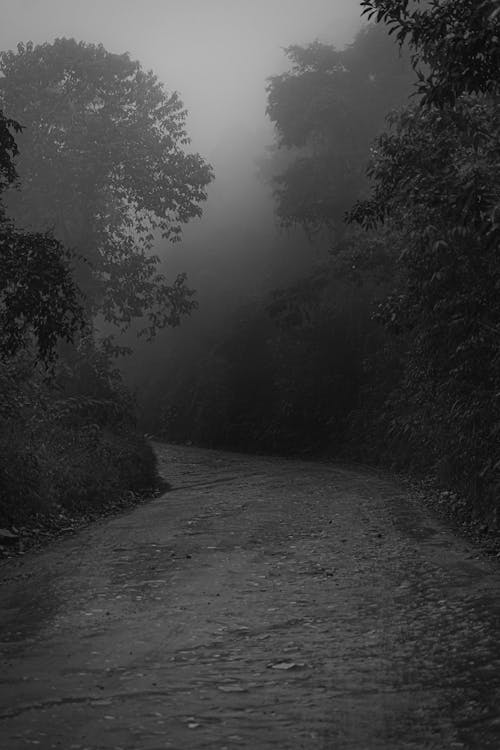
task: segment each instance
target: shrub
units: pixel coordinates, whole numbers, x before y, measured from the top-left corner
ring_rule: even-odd
[[[0,523],[4,525],[24,523],[35,515],[45,515],[60,507],[78,513],[84,513],[117,503],[128,493],[140,493],[153,488],[157,482],[156,458],[152,449],[143,437],[136,433],[130,397],[126,395],[116,374],[108,372],[105,384],[97,376],[93,381],[93,389],[79,384],[81,393],[77,392],[77,374],[71,380],[71,395],[65,394],[60,385],[56,388],[57,378],[47,381],[45,372],[34,367],[26,353],[18,358],[0,362]],[[107,388],[106,399],[101,393]]]

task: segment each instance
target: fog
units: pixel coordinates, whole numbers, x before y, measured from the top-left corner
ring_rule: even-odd
[[[349,42],[360,25],[359,3],[354,0],[145,0],[86,0],[15,0],[0,0],[0,49],[14,49],[19,41],[51,42],[58,37],[71,37],[91,43],[102,43],[109,51],[120,53],[127,51],[147,69],[152,69],[169,90],[178,90],[188,111],[187,128],[192,141],[190,149],[197,151],[215,167],[216,181],[209,189],[209,200],[204,204],[203,233],[208,226],[233,223],[242,210],[250,222],[257,212],[261,218],[252,222],[273,224],[271,199],[261,184],[256,184],[255,163],[272,139],[272,128],[266,116],[266,79],[285,70],[288,62],[282,49],[293,43],[308,43],[317,38],[341,46]],[[183,233],[186,239],[201,232],[193,225]]]
[[[134,331],[126,336],[125,343],[134,348],[136,355],[121,364],[134,389],[160,392],[174,369],[188,377],[194,362],[213,352],[224,339],[234,313],[267,294],[271,289],[291,282],[311,260],[312,248],[301,230],[285,233],[278,227],[271,188],[258,175],[258,165],[273,142],[273,128],[266,114],[266,79],[291,67],[283,49],[292,44],[308,44],[316,39],[342,48],[349,44],[361,25],[359,3],[354,0],[142,0],[86,0],[0,0],[1,18],[0,49],[14,49],[19,41],[51,42],[57,37],[70,37],[90,43],[102,43],[109,52],[128,53],[146,69],[152,69],[169,91],[178,91],[188,112],[187,127],[191,142],[187,149],[199,152],[215,169],[215,181],[208,187],[208,199],[203,205],[203,216],[184,227],[182,241],[174,246],[160,241],[156,250],[165,262],[164,269],[169,279],[186,270],[190,287],[196,289],[199,309],[177,329],[163,331],[151,346],[137,340]]]
[[[19,41],[50,42],[57,37],[71,37],[93,43],[101,43],[110,51],[118,53],[127,51],[145,67],[153,69],[170,90],[179,90],[189,113],[189,126],[194,148],[210,159],[213,151],[223,144],[227,133],[233,130],[257,131],[265,128],[265,81],[268,76],[279,72],[285,65],[282,48],[293,43],[306,43],[316,38],[341,44],[349,40],[359,23],[359,10],[357,0],[141,0],[15,0],[0,0],[1,25],[0,32],[0,49],[14,48]]]
[[[256,185],[255,162],[272,139],[272,128],[266,116],[266,79],[285,70],[288,64],[283,49],[293,43],[308,43],[316,38],[342,46],[351,40],[360,23],[358,2],[354,0],[135,0],[18,0],[1,0],[0,49],[14,49],[19,41],[51,42],[58,37],[71,37],[91,43],[102,43],[110,52],[128,52],[147,69],[152,69],[170,91],[178,91],[188,112],[187,128],[192,141],[190,149],[201,153],[214,167],[217,181],[209,188],[209,200],[204,204],[203,231],[221,221],[230,223],[242,211],[251,216],[259,213],[260,220],[272,224],[272,204],[262,185]],[[199,232],[192,224],[184,233],[186,239]]]

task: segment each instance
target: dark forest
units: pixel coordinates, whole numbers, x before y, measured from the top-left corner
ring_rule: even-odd
[[[402,2],[364,2],[364,25],[344,48],[317,41],[286,48],[287,70],[267,76],[267,112],[275,138],[254,155],[255,184],[250,183],[234,217],[230,210],[191,238],[191,251],[162,260],[162,243],[180,240],[183,226],[202,212],[208,186],[218,178],[205,158],[190,152],[183,101],[127,55],[110,53],[102,46],[66,39],[39,45],[28,43],[1,54],[1,381],[1,513],[4,526],[59,507],[79,511],[155,485],[154,458],[142,435],[202,446],[284,455],[301,454],[381,464],[435,480],[458,503],[496,524],[500,466],[499,345],[498,16],[494,3],[459,3],[410,12]],[[273,200],[278,233],[261,232],[267,206],[257,191]]]

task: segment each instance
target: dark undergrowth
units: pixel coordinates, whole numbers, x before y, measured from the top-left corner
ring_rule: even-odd
[[[57,526],[56,518],[60,518],[63,525],[71,518],[95,516],[149,494],[159,485],[155,453],[143,436],[135,430],[132,400],[116,374],[100,356],[88,349],[75,357],[71,365],[59,366],[48,380],[46,372],[36,366],[27,354],[0,363],[0,526],[4,528],[38,526],[42,528],[45,522]]]

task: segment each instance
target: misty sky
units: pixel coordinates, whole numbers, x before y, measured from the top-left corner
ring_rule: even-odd
[[[19,41],[50,42],[57,36],[66,36],[94,43],[102,42],[108,50],[119,53],[127,51],[147,68],[152,68],[169,88],[179,90],[190,113],[189,128],[195,148],[209,158],[214,147],[220,150],[221,143],[233,129],[248,131],[262,130],[265,126],[265,78],[284,69],[283,47],[293,43],[304,43],[318,38],[341,45],[351,39],[359,23],[359,0],[0,0],[0,49],[13,49]]]
[[[294,43],[308,43],[317,38],[341,47],[350,42],[361,22],[359,0],[0,0],[0,49],[14,49],[19,41],[51,42],[57,37],[71,37],[91,43],[101,43],[110,51],[118,53],[128,52],[146,68],[153,70],[169,89],[179,91],[189,113],[188,130],[192,139],[191,150],[199,151],[215,168],[216,182],[210,186],[201,221],[194,221],[184,228],[182,246],[171,246],[168,251],[169,262],[178,263],[182,271],[189,250],[207,242],[209,237],[222,251],[235,252],[234,241],[226,237],[231,226],[240,226],[240,234],[246,234],[245,227],[258,227],[263,238],[277,235],[272,194],[257,177],[256,161],[273,141],[272,127],[265,115],[267,78],[286,69],[288,64],[282,48]]]

